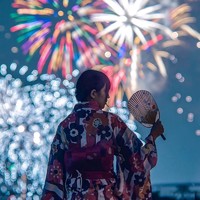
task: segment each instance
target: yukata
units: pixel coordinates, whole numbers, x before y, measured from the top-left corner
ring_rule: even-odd
[[[137,137],[117,115],[100,109],[98,105],[94,100],[89,102],[81,103],[76,104],[71,114],[60,123],[53,141],[51,147],[46,179],[43,191],[42,200],[119,200],[148,200],[152,199],[150,176],[150,170],[156,165],[157,157],[156,147],[151,134],[147,137],[144,145]]]

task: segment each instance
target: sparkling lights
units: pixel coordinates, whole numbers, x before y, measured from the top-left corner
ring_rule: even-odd
[[[18,196],[25,195],[27,199],[38,199],[41,194],[45,176],[50,145],[54,135],[57,126],[64,117],[70,113],[76,101],[74,95],[74,83],[69,80],[62,81],[53,75],[48,75],[44,74],[40,76],[34,75],[34,72],[30,75],[26,77],[29,80],[35,81],[38,80],[38,83],[34,83],[30,85],[23,85],[22,79],[25,78],[23,75],[19,78],[14,78],[7,71],[17,72],[13,69],[17,69],[19,73],[24,74],[26,70],[26,66],[19,69],[14,62],[9,68],[5,65],[1,65],[0,92],[0,147],[0,183],[1,181],[0,193],[8,197],[12,194],[17,194]]]

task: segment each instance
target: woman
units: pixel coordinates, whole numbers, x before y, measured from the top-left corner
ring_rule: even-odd
[[[136,136],[117,115],[102,110],[104,107],[109,97],[110,82],[107,76],[101,72],[93,70],[87,70],[80,75],[76,85],[76,97],[79,103],[76,104],[71,114],[59,124],[55,137],[52,144],[44,189],[42,199],[45,200],[51,199],[60,200],[60,199],[71,200],[85,199],[90,200],[106,200],[110,199],[114,200],[121,199],[151,199],[151,188],[149,176],[151,168],[156,165],[157,157],[155,142],[156,138],[164,132],[161,122],[157,122],[151,130],[150,134],[146,139],[146,144],[143,146],[141,141]],[[113,166],[114,154],[117,158],[119,165],[115,171]]]

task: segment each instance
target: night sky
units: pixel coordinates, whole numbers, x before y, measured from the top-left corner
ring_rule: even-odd
[[[158,92],[154,91],[153,93],[160,109],[161,113],[161,120],[164,124],[165,130],[166,142],[159,138],[157,144],[159,158],[157,166],[152,171],[152,183],[187,183],[200,182],[200,118],[200,47],[200,41],[189,36],[184,38],[185,43],[181,46],[174,47],[168,50],[176,57],[177,62],[166,61],[166,65],[168,76],[162,89]],[[13,10],[10,5],[10,1],[4,0],[0,0],[0,65],[5,64],[9,66],[12,62],[16,62],[19,66],[28,65],[30,70],[36,69],[34,60],[31,60],[28,64],[25,57],[20,50],[16,53],[11,52],[12,47],[17,47],[21,46],[16,42],[17,33],[11,33],[9,28],[15,24],[10,18],[10,14]],[[200,33],[200,1],[187,1],[192,7],[191,15],[196,18],[196,22],[190,26]],[[144,135],[150,130],[137,123],[139,133],[145,132]],[[156,89],[160,87],[160,83],[155,80],[152,84]],[[188,121],[188,114],[192,119]],[[178,100],[173,103],[173,99]],[[198,42],[199,48],[196,46]],[[182,110],[182,113],[177,113]]]

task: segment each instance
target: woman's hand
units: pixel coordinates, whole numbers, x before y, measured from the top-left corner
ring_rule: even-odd
[[[163,134],[164,130],[164,128],[160,120],[157,120],[157,123],[156,121],[151,129],[151,130],[150,134],[154,137],[153,138],[155,142],[156,138]]]

